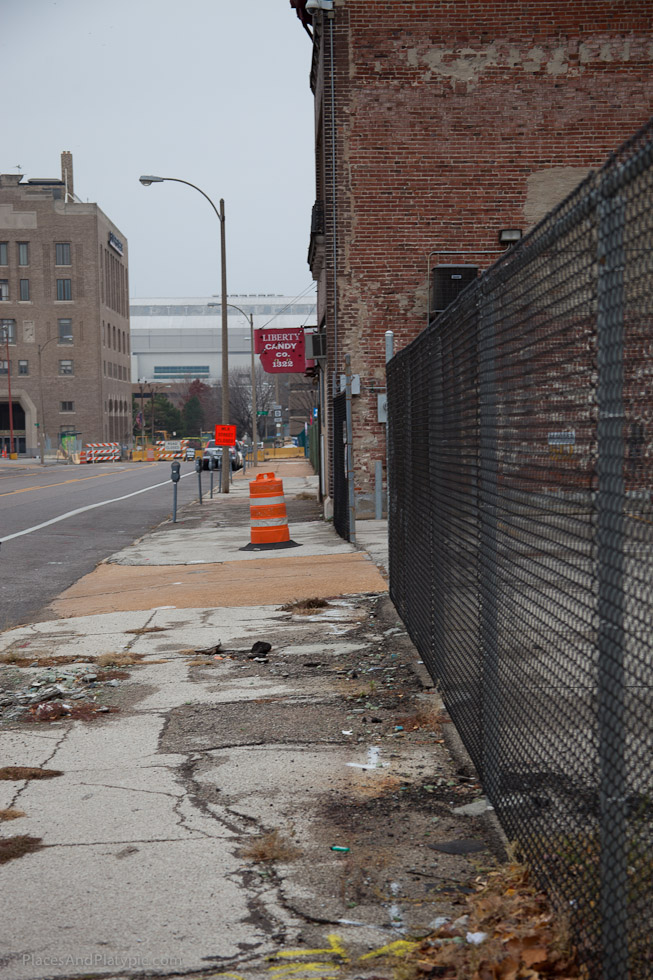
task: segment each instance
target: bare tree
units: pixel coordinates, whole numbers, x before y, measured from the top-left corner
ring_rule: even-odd
[[[313,410],[317,403],[317,383],[316,379],[295,375],[291,379],[288,395],[289,420],[291,427],[291,433],[296,434],[303,426],[305,422],[309,422],[313,416]]]
[[[236,425],[239,439],[245,434],[252,438],[252,404],[251,391],[252,387],[251,372],[244,368],[231,370],[229,375],[230,395],[230,408],[231,422]],[[256,396],[258,412],[268,412],[274,401],[275,389],[273,378],[263,370],[261,366],[257,364],[256,373]],[[265,432],[266,416],[260,416],[257,420],[257,431],[259,439]]]

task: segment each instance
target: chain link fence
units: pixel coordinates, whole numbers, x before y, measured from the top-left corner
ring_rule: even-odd
[[[392,598],[443,697],[509,840],[516,840],[570,927],[590,977],[611,980],[653,979],[653,502],[653,125],[649,125],[476,282],[388,365],[390,505],[390,578]]]

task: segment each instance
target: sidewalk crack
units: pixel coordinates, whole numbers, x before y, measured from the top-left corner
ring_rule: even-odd
[[[41,763],[40,768],[44,769],[52,760],[69,735],[72,729],[72,725],[62,732],[61,737],[57,739],[51,753]],[[31,780],[25,780],[22,786],[18,788],[10,802],[10,807],[14,807],[17,802],[30,784]]]

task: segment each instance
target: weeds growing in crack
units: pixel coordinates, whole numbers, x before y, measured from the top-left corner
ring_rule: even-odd
[[[168,627],[152,626],[154,627],[147,627],[137,628],[124,631],[130,634],[141,635],[166,631],[170,628]]]
[[[64,775],[62,771],[51,769],[52,770],[34,767],[14,766],[8,766],[0,768],[0,780],[11,780],[16,781],[38,779],[46,779]]]
[[[0,822],[4,822],[20,818],[26,816],[25,812],[12,807],[0,809]]]
[[[135,665],[142,661],[144,654],[122,653],[107,653],[98,657],[96,661],[99,667],[118,667]]]
[[[43,846],[41,842],[42,838],[38,838],[25,835],[19,835],[0,840],[0,864],[4,864],[11,860],[16,859],[30,853],[40,850]]]
[[[40,655],[26,656],[16,651],[10,651],[0,654],[0,664],[7,664],[22,668],[35,665],[41,668],[59,666],[77,663],[93,663],[97,660],[94,656],[64,655]]]
[[[284,862],[292,860],[300,856],[301,852],[291,841],[284,837],[278,829],[273,830],[262,835],[243,848],[241,852],[242,856],[258,863],[270,863],[278,861]]]
[[[310,615],[316,611],[328,607],[328,602],[324,599],[317,597],[312,598],[303,599],[281,605],[281,611],[294,613],[300,615]]]

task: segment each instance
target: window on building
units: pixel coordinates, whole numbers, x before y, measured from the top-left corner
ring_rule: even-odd
[[[0,301],[9,301],[9,281],[6,279],[0,279]]]
[[[0,360],[0,375],[7,375],[8,373],[11,362],[6,360]]]
[[[57,279],[57,300],[71,300],[72,296],[71,279]]]
[[[18,266],[25,266],[29,265],[29,242],[18,242]]]
[[[73,401],[62,401],[60,404],[60,412],[74,412],[75,410]]]
[[[55,243],[55,265],[60,266],[67,266],[71,265],[71,252],[69,243]]]
[[[72,319],[68,318],[60,318],[58,321],[58,335],[60,344],[73,344]]]
[[[59,375],[73,375],[73,360],[67,359],[63,359],[59,361]]]
[[[29,279],[20,279],[20,291],[19,293],[21,301],[29,301],[30,297]]]
[[[184,365],[182,366],[155,366],[153,372],[155,378],[162,379],[171,379],[187,377],[196,378],[209,377],[209,365]]]
[[[8,242],[0,242],[0,265],[4,266],[8,265]]]
[[[18,375],[29,375],[29,365],[28,360],[18,360]]]
[[[7,336],[10,344],[16,344],[16,321],[13,319],[0,319],[0,341],[6,344]]]

